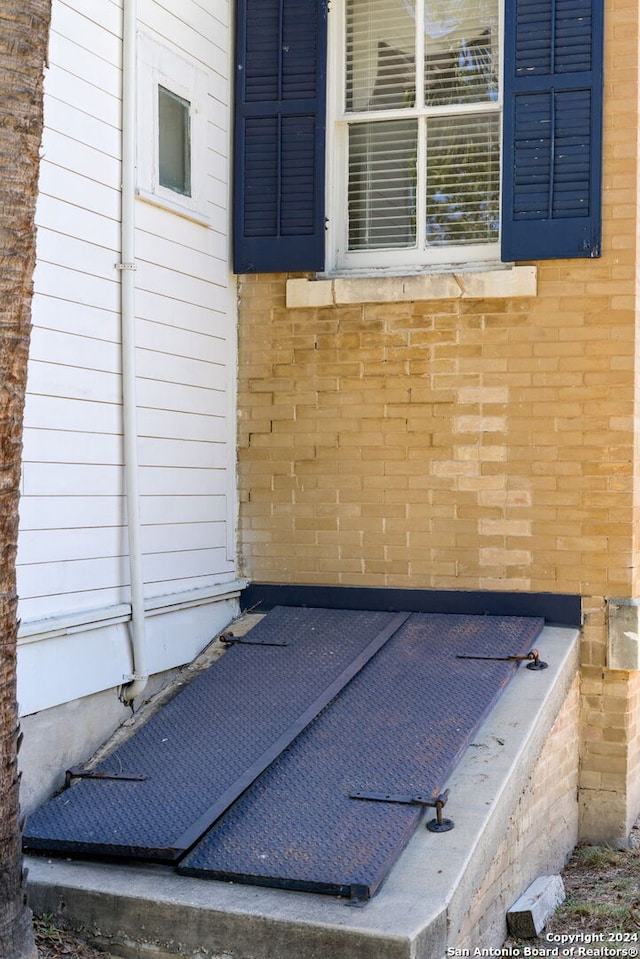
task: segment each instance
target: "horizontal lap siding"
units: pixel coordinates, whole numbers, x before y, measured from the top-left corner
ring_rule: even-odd
[[[138,387],[142,505],[146,579],[159,592],[209,584],[212,571],[224,572],[230,568],[226,560],[226,513],[222,507],[229,482],[227,439],[229,433],[226,387],[228,380],[228,318],[223,311],[228,301],[225,261],[215,255],[216,233],[148,206],[139,208],[138,260],[140,316],[138,327]],[[183,515],[177,523],[164,505],[175,489],[182,493],[176,502]],[[162,235],[162,222],[178,221]]]
[[[120,76],[121,12],[117,4],[101,0],[87,9],[79,3],[54,2],[46,90],[45,117],[38,211],[38,250],[24,443],[18,581],[22,621],[122,602],[128,578],[122,471],[119,278],[113,266],[119,260],[120,172]]]
[[[19,586],[22,621],[126,602],[130,598],[123,468],[120,309],[120,165],[121,3],[97,0],[88,7],[79,0],[54,0],[38,215],[38,249],[25,431],[19,559]],[[143,2],[139,4],[140,29],[208,72],[208,130],[205,192],[208,227],[144,203],[137,203],[136,270],[138,446],[145,592],[148,597],[213,585],[232,574],[228,524],[233,489],[230,408],[226,390],[233,380],[234,322],[227,267],[228,3],[216,3],[216,15],[187,0],[165,3]]]
[[[139,444],[146,579],[156,593],[208,585],[233,568],[227,560],[227,496],[232,484],[228,387],[233,388],[233,371],[230,366],[234,328],[231,318],[227,243],[228,81],[229,5],[216,2],[215,13],[190,0],[164,5],[142,1],[139,8],[141,28],[161,44],[170,38],[173,51],[207,71],[208,107],[205,211],[208,227],[147,204],[139,204],[137,213],[138,361]]]
[[[208,104],[206,210],[209,228],[149,206],[139,209],[138,256],[139,303],[140,447],[147,576],[161,594],[179,569],[184,588],[209,584],[213,574],[230,570],[226,557],[226,495],[231,481],[228,466],[232,459],[225,444],[229,434],[227,390],[229,379],[230,336],[226,225],[227,189],[228,5],[215,4],[224,21],[189,0],[173,7],[141,2],[139,15],[146,29],[159,40],[170,36],[175,50],[208,70]],[[184,493],[169,512],[165,506],[172,490],[179,487]]]

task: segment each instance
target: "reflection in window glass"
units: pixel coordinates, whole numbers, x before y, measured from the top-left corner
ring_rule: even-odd
[[[493,101],[498,98],[498,10],[495,0],[425,0],[425,102],[426,106]]]
[[[497,241],[499,225],[499,189],[500,179],[499,120],[495,114],[480,116],[461,116],[430,118],[427,123],[427,139],[426,246],[491,243]]]
[[[185,196],[191,196],[191,146],[190,123],[190,102],[159,85],[158,90],[159,131],[159,185]]]

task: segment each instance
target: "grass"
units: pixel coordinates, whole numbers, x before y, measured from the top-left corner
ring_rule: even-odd
[[[34,930],[39,959],[110,959],[105,952],[94,948],[82,938],[58,925],[54,917],[50,914],[44,914],[40,916],[34,916]]]
[[[551,918],[537,939],[523,940],[510,937],[504,945],[524,956],[535,954],[524,950],[540,949],[542,956],[553,954],[549,951],[556,945],[560,946],[560,955],[574,943],[573,957],[626,957],[640,955],[640,848],[634,844],[639,836],[637,826],[632,837],[632,849],[621,850],[606,846],[584,846],[576,848],[562,875],[567,898]]]

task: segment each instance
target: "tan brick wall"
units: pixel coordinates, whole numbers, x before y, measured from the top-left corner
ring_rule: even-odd
[[[544,750],[531,774],[530,780],[504,830],[504,837],[482,882],[469,904],[462,921],[451,930],[449,947],[473,949],[478,946],[498,948],[506,937],[506,912],[534,879],[541,875],[555,875],[561,871],[576,842],[578,833],[578,809],[576,800],[578,783],[579,687],[575,681],[547,740]]]
[[[569,592],[583,595],[586,613],[582,658],[585,687],[582,769],[589,800],[611,801],[608,830],[619,837],[640,803],[639,787],[627,788],[638,765],[637,713],[639,705],[636,676],[606,671],[605,600],[640,593],[636,464],[640,454],[634,432],[637,392],[637,278],[638,0],[607,0],[603,256],[597,260],[538,262],[538,295],[524,299],[452,300],[297,309],[285,308],[285,275],[244,277],[240,289],[239,467],[241,494],[241,545],[246,576],[259,581],[429,588]],[[621,714],[628,741],[609,739]]]
[[[630,595],[633,539],[632,518],[634,311],[594,301],[590,271],[605,269],[588,260],[571,267],[540,265],[540,295],[534,300],[448,301],[288,311],[284,306],[284,278],[258,278],[243,284],[242,303],[240,459],[243,498],[242,525],[247,572],[255,579],[295,577],[296,581],[448,588],[546,590],[610,596]],[[571,313],[576,288],[585,288],[592,310]],[[566,296],[550,295],[561,273]],[[628,369],[617,369],[622,357],[629,360]]]
[[[580,806],[581,810],[581,835],[587,840],[625,843],[640,807],[639,744],[638,717],[640,713],[640,677],[638,673],[587,668],[582,669],[583,706],[582,723]],[[618,829],[616,834],[613,828],[615,823]]]

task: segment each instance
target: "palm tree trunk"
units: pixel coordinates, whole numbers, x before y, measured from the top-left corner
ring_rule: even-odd
[[[15,565],[17,547],[23,416],[31,317],[32,280],[35,260],[35,232],[34,219],[43,117],[42,86],[50,23],[50,0],[0,0],[0,955],[5,959],[33,959],[37,956],[30,914],[26,901],[25,878],[22,863],[17,756],[19,742],[16,691],[17,600]]]

